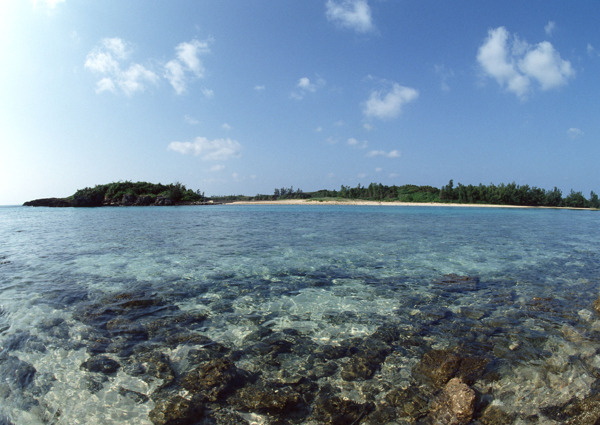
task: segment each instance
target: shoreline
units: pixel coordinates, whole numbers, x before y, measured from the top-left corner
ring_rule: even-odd
[[[448,203],[434,203],[389,201],[348,200],[323,200],[323,201],[307,199],[285,199],[283,200],[261,201],[235,201],[226,203],[222,205],[341,205],[364,206],[391,206],[414,207],[451,207],[474,208],[501,208],[524,209],[555,209],[578,210],[585,210],[594,211],[590,208],[553,207],[547,206],[527,206],[509,205],[487,204],[470,204]]]

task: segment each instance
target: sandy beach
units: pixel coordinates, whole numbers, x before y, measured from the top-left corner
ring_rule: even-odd
[[[439,207],[449,207],[504,208],[557,208],[555,207],[539,207],[521,206],[505,205],[483,204],[468,204],[446,203],[431,203],[403,202],[395,201],[383,202],[363,200],[327,200],[323,201],[307,199],[289,199],[287,200],[263,201],[236,201],[228,204],[233,205],[352,205],[375,206],[399,206],[420,207],[424,206]]]

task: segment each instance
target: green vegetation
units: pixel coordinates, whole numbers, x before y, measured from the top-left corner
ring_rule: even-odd
[[[149,205],[154,204],[165,205],[185,203],[199,203],[205,200],[204,194],[199,191],[195,192],[179,182],[167,185],[144,182],[133,182],[125,181],[99,185],[92,188],[86,188],[78,190],[69,199],[74,206],[130,205]]]
[[[296,189],[295,191],[293,187],[287,188],[283,187],[274,189],[274,195],[267,195],[257,194],[252,200],[273,200],[296,199],[307,199],[311,198],[311,194],[305,193],[300,189]]]
[[[583,208],[600,208],[600,201],[598,195],[592,191],[588,200],[581,192],[572,191],[564,198],[561,190],[555,187],[551,191],[527,185],[520,186],[515,183],[495,185],[464,185],[459,183],[456,187],[451,179],[448,184],[440,189],[430,186],[405,185],[399,186],[394,185],[389,186],[378,183],[372,183],[368,186],[360,186],[353,187],[341,185],[340,190],[330,190],[324,189],[313,192],[304,192],[300,189],[288,188],[276,188],[272,195],[259,194],[251,198],[244,196],[233,196],[217,198],[225,202],[256,200],[310,199],[322,202],[330,200],[367,200],[384,202],[389,201],[435,203],[489,204],[498,205],[533,206]]]
[[[439,189],[431,186],[404,185],[400,186],[389,186],[378,183],[372,183],[367,186],[341,186],[340,190],[330,190],[324,189],[313,192],[304,192],[300,189],[288,188],[276,188],[272,195],[258,194],[254,197],[242,195],[214,196],[209,199],[205,197],[203,192],[188,189],[179,182],[167,185],[144,182],[117,182],[80,189],[68,198],[47,198],[26,202],[25,205],[36,206],[69,207],[90,207],[112,205],[162,205],[224,203],[238,201],[251,201],[301,199],[309,199],[321,202],[351,200],[367,200],[383,202],[398,201],[402,202],[484,204],[526,206],[584,208],[600,209],[600,198],[593,190],[588,200],[581,192],[572,191],[564,198],[561,190],[555,187],[551,191],[526,185],[520,186],[515,183],[495,185],[455,185],[452,179],[448,184]]]
[[[598,208],[599,204],[597,195],[592,191],[589,200],[585,198],[581,192],[576,192],[572,190],[568,196],[563,199],[561,190],[555,187],[551,190],[546,190],[539,188],[526,185],[520,186],[514,183],[506,184],[501,184],[497,186],[492,184],[487,186],[481,184],[477,186],[470,185],[466,186],[459,183],[455,188],[451,179],[449,183],[440,190],[440,200],[444,202],[454,202],[472,204],[486,204],[528,206],[560,207],[581,208]]]

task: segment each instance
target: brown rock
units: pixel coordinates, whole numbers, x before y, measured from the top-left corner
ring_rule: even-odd
[[[289,386],[280,386],[269,383],[261,383],[245,387],[238,392],[235,398],[237,403],[245,410],[263,412],[267,412],[276,414],[288,412],[298,406],[302,401],[301,395]]]
[[[471,385],[482,376],[489,361],[487,359],[479,357],[462,357],[450,350],[432,350],[424,355],[420,363],[415,366],[413,373],[416,378],[420,378],[430,382],[435,388],[442,388],[452,377],[461,377],[467,384]]]
[[[149,417],[154,425],[191,425],[196,423],[203,416],[203,407],[195,402],[182,397],[176,394],[175,396],[164,399],[155,400],[155,408],[149,413]]]
[[[194,369],[182,378],[181,384],[184,388],[193,393],[202,393],[206,400],[211,401],[216,401],[223,396],[243,384],[244,377],[240,370],[230,360],[223,358],[209,361]]]
[[[439,398],[434,403],[432,407],[431,414],[432,419],[437,423],[442,423],[446,425],[465,425],[469,423],[473,417],[475,405],[476,395],[474,391],[459,378],[452,378],[446,385]]]
[[[496,406],[490,405],[486,409],[482,415],[479,419],[482,425],[504,425],[513,423],[513,416],[507,413]]]
[[[594,301],[593,306],[596,312],[600,314],[600,297],[599,297]]]

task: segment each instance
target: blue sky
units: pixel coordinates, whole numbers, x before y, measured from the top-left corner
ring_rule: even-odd
[[[530,1],[281,0],[120,1],[64,0],[5,0],[0,2],[0,204],[18,204],[34,198],[69,195],[79,188],[121,180],[169,183],[178,181],[211,195],[272,193],[274,188],[293,186],[308,191],[374,182],[442,186],[450,179],[465,184],[514,183],[584,192],[600,191],[600,32],[598,26],[600,2]]]

